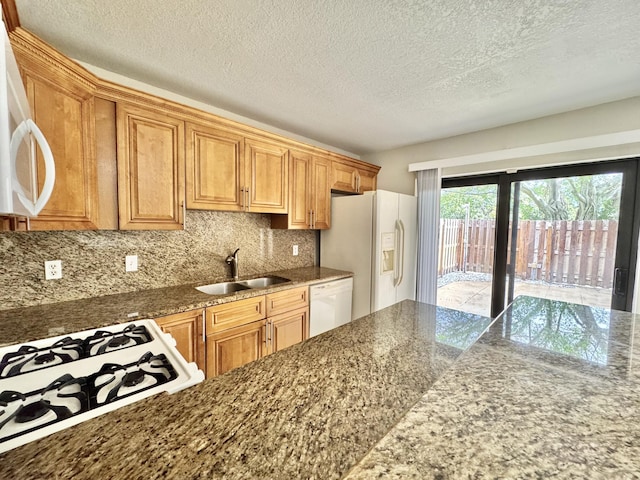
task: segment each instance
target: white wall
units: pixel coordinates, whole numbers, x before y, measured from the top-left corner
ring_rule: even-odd
[[[462,157],[483,154],[487,159],[491,159],[491,152],[502,153],[508,150],[620,133],[640,129],[640,97],[633,97],[628,99],[477,132],[423,143],[363,156],[363,160],[382,166],[378,179],[379,188],[411,194],[414,190],[414,174],[408,172],[408,164],[437,160],[458,159]],[[524,168],[528,167],[626,157],[640,155],[640,142],[583,149],[576,149],[559,153],[523,157],[454,166],[443,166],[442,176],[454,176],[505,170],[509,168]],[[536,153],[536,148],[531,148],[532,153]],[[478,160],[470,158],[469,162]]]

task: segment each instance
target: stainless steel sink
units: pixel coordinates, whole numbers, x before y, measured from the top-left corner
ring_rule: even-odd
[[[267,276],[238,282],[239,283],[253,289],[258,288],[264,288],[270,286],[279,284],[289,282],[290,280],[286,278],[275,276]]]
[[[239,291],[250,289],[251,287],[241,284],[237,282],[221,282],[223,283],[218,283],[200,286],[195,288],[204,293],[211,295],[223,295],[233,293]]]

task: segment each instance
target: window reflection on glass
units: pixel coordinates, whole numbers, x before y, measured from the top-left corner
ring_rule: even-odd
[[[610,322],[610,312],[606,309],[558,301],[554,301],[525,296],[518,296],[515,300],[505,316],[504,336],[513,341],[558,353],[602,365],[607,365]]]

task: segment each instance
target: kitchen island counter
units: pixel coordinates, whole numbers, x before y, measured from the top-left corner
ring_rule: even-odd
[[[521,296],[498,318],[487,333],[457,360],[455,364],[362,461],[346,478],[356,480],[376,478],[399,479],[517,478],[522,479],[639,479],[640,472],[640,316],[622,312],[530,297]]]
[[[80,479],[111,478],[143,479],[166,478],[315,478],[322,479],[341,478],[414,405],[455,360],[490,324],[491,319],[409,301],[405,301],[224,374],[172,395],[162,394],[135,403],[0,455],[0,478],[25,479],[43,478]]]

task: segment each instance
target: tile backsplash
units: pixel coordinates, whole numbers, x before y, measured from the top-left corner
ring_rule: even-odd
[[[229,276],[230,270],[224,259],[239,247],[240,275],[248,275],[271,271],[315,265],[316,236],[314,231],[271,230],[270,215],[229,212],[187,211],[186,229],[182,231],[92,231],[10,232],[0,233],[0,310],[181,284],[193,282],[204,282]],[[58,280],[44,280],[44,264],[45,260],[62,260],[63,278]],[[138,272],[125,272],[125,255],[138,255]],[[299,256],[292,256],[292,245],[299,245]]]

